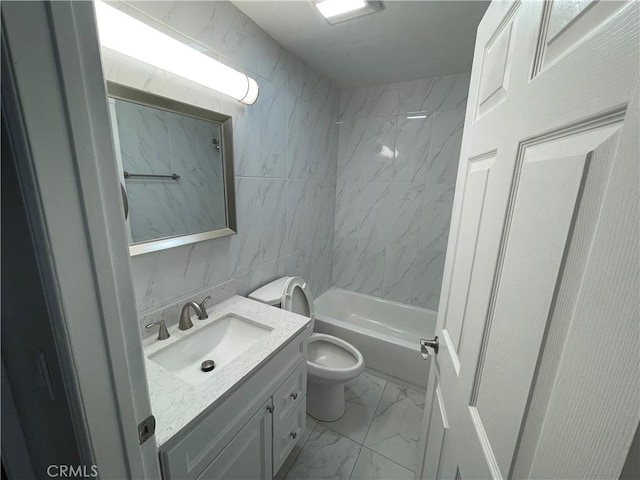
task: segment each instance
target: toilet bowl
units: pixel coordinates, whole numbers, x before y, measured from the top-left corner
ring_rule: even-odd
[[[315,333],[309,337],[307,355],[308,378],[307,411],[313,417],[325,421],[331,421],[336,420],[344,414],[346,406],[344,394],[344,384],[358,376],[364,369],[364,360],[361,353],[354,346],[343,340],[330,335]]]
[[[325,421],[335,421],[345,413],[344,384],[357,377],[365,369],[364,360],[361,353],[352,345],[341,339],[327,334],[312,333],[308,339],[307,350],[307,413],[318,420]],[[314,318],[313,299],[303,279],[299,277],[284,277],[268,284],[250,294],[249,298],[309,317],[313,332]]]

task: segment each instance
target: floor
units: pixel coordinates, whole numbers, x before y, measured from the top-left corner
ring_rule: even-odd
[[[307,429],[299,444],[299,453],[286,474],[285,480],[312,479],[395,479],[413,479],[418,446],[422,425],[422,416],[425,394],[363,372],[358,378],[347,384],[345,389],[346,409],[344,416],[335,422],[318,422],[307,415]]]

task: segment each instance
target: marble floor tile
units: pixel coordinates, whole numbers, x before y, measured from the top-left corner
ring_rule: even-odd
[[[360,376],[345,385],[345,390],[346,410],[344,415],[336,421],[332,422],[321,422],[322,424],[360,444],[364,442],[367,431],[372,420],[387,381],[363,372]]]
[[[406,387],[400,386],[389,381],[386,385],[364,443],[365,446],[391,460],[411,470],[415,470],[417,458],[417,449],[421,434],[422,422],[422,416],[424,405],[424,395]]]
[[[321,425],[317,425],[294,464],[287,474],[286,479],[291,480],[316,479],[349,479],[359,453],[361,446],[336,432]]]
[[[414,477],[414,472],[380,455],[363,446],[351,476],[351,480],[412,480]]]

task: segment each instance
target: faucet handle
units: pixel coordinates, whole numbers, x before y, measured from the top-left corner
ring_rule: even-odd
[[[200,319],[206,319],[209,317],[208,316],[205,305],[206,302],[211,299],[211,296],[206,296],[199,305],[201,305],[200,306],[202,313],[202,317],[201,315]]]
[[[164,340],[169,339],[170,335],[166,326],[165,321],[164,319],[158,321],[150,323],[146,325],[145,326],[146,329],[150,329],[152,327],[156,325],[159,325],[158,337],[156,338],[159,340]]]

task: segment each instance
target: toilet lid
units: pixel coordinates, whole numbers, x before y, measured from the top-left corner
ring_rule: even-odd
[[[290,277],[286,283],[281,301],[281,305],[284,310],[290,311],[314,319],[314,310],[312,296],[305,281],[299,277]]]

